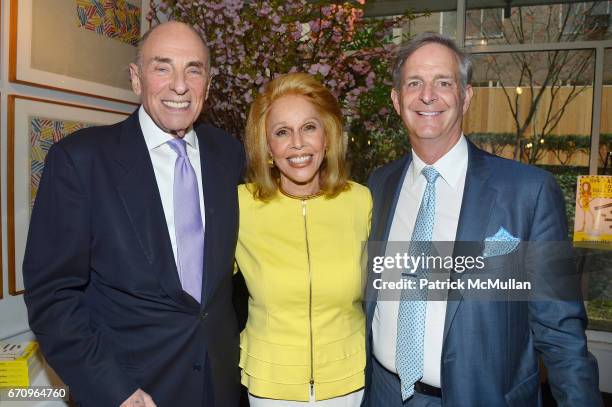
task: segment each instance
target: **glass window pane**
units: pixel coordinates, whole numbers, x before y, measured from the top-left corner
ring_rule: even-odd
[[[485,9],[481,8],[482,0],[468,0],[466,18],[466,46],[492,44],[543,43],[550,42],[592,40],[602,40],[612,38],[611,1],[581,2],[511,7],[510,4],[504,7],[490,8]]]
[[[365,4],[365,17],[381,17],[397,15],[408,13],[414,18],[403,27],[403,33],[412,36],[424,32],[435,32],[443,34],[456,40],[457,15],[456,10],[457,3],[456,0],[439,0],[431,4],[424,2],[412,0],[368,0],[364,2]]]
[[[483,148],[495,154],[539,166],[553,173],[557,177],[565,196],[571,237],[573,233],[576,175],[588,174],[590,143],[594,62],[594,50],[575,51],[560,51],[489,54],[474,55],[474,96],[468,113],[464,119],[464,131],[469,138]]]
[[[609,250],[592,250],[595,255],[589,256],[593,258],[585,267],[589,273],[589,300],[587,304],[587,309],[589,320],[588,328],[595,330],[612,331],[612,257]],[[606,49],[604,55],[604,77],[602,93],[602,103],[600,127],[599,174],[612,175],[612,157],[610,153],[612,149],[612,49]]]
[[[466,18],[465,33],[467,39],[476,40],[481,39],[482,23],[482,10],[467,10],[466,14]]]
[[[466,39],[470,41],[470,44],[476,44],[483,45],[487,43],[486,38],[503,38],[502,26],[498,22],[502,20],[503,9],[476,9],[474,10],[467,10],[466,15],[466,23],[465,27],[466,33]]]
[[[612,49],[606,49],[604,55],[604,73],[603,78],[602,101],[600,120],[600,137],[599,160],[599,173],[602,174],[612,175],[612,91]]]
[[[404,26],[403,30],[405,34],[408,33],[412,36],[424,32],[435,32],[443,34],[453,39],[456,39],[456,35],[457,15],[456,11],[444,11],[442,12],[434,12],[427,14],[420,14],[414,19],[410,21]]]

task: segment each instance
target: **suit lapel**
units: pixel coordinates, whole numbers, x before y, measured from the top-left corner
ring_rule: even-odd
[[[181,285],[175,263],[160,196],[153,168],[145,141],[139,124],[138,110],[123,123],[118,149],[115,154],[115,164],[117,173],[116,186],[140,245],[151,267],[143,272],[149,272],[153,270],[158,273],[161,287],[166,293],[178,303],[187,306],[192,306],[196,303],[194,299],[183,291]]]
[[[382,218],[385,222],[381,222],[382,231],[381,240],[386,241],[388,238],[393,221],[394,216],[405,177],[413,157],[410,152],[406,158],[404,165],[394,172],[388,177],[383,190],[383,197],[392,197],[392,199],[385,199],[382,204],[381,211]]]
[[[456,236],[456,242],[484,242],[487,226],[496,196],[496,191],[488,185],[488,181],[492,172],[485,159],[486,154],[468,141],[468,165],[462,202]],[[449,298],[455,298],[448,301],[444,329],[444,340],[445,340],[458,308],[463,299],[459,291],[449,292]],[[459,249],[455,248],[454,256],[460,255]],[[456,273],[452,273],[452,278],[462,278]],[[471,245],[473,250],[473,243]]]
[[[384,255],[388,238],[402,187],[404,178],[412,160],[410,152],[405,159],[405,163],[399,167],[386,178],[382,187],[380,199],[381,204],[375,229],[372,230],[370,241],[376,246],[376,250],[381,252],[374,254],[372,253],[368,256],[370,260],[375,256]],[[372,264],[368,264],[368,281],[366,287],[371,293],[369,297],[366,293],[366,298],[371,299],[367,303],[367,316],[372,316],[377,299],[376,297],[377,291],[373,290],[374,273],[369,272],[372,268]]]
[[[216,263],[217,254],[221,252],[221,248],[218,246],[222,239],[214,238],[218,234],[223,233],[223,219],[218,219],[224,205],[223,198],[223,186],[228,184],[225,179],[226,175],[221,170],[222,164],[219,160],[219,155],[216,150],[217,148],[205,134],[203,134],[205,127],[201,127],[197,134],[199,146],[202,176],[202,187],[204,199],[205,215],[204,267],[203,275],[201,304],[203,308],[210,298],[217,281],[217,272],[219,268]]]

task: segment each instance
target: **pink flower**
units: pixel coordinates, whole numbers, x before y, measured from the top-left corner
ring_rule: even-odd
[[[362,103],[363,95],[381,86],[391,86],[390,75],[377,76],[381,63],[385,62],[393,45],[385,43],[384,37],[389,34],[392,27],[402,25],[407,18],[392,18],[388,22],[379,20],[365,21],[362,13],[364,0],[358,0],[360,4],[333,2],[323,4],[306,0],[288,0],[283,2],[268,0],[156,0],[158,6],[154,14],[165,8],[170,17],[191,24],[208,39],[213,63],[212,73],[218,76],[211,88],[209,114],[214,123],[236,134],[244,134],[244,118],[253,99],[271,78],[286,72],[307,72],[318,77],[338,99],[344,112],[360,124],[359,128],[381,129],[389,109],[384,104],[374,105]],[[364,31],[374,45],[347,53],[346,44],[350,44],[357,32],[361,32],[372,27],[371,35]],[[310,21],[306,21],[305,16],[316,16]],[[369,119],[366,125],[361,116]]]
[[[375,73],[372,71],[370,71],[366,77],[366,85],[368,88],[372,88],[374,85]]]
[[[311,65],[310,69],[309,67],[308,73],[312,75],[316,75],[318,73],[320,66],[320,64],[316,63],[318,64]]]
[[[318,70],[324,77],[327,76],[331,68],[329,65],[325,64],[319,64],[319,66]]]
[[[310,21],[309,24],[311,32],[316,33],[320,31],[320,26],[321,28],[320,22],[317,20],[313,21]]]
[[[260,16],[264,17],[268,15],[272,10],[269,6],[270,5],[266,5],[258,9],[257,14]]]

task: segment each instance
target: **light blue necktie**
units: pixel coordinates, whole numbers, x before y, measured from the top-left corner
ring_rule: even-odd
[[[427,290],[405,289],[402,292],[398,316],[396,352],[396,368],[401,381],[402,400],[405,400],[414,394],[414,383],[422,377],[424,360],[423,351],[427,297]],[[409,255],[414,256],[429,255],[435,218],[436,197],[435,182],[440,174],[431,166],[425,166],[422,171],[427,183],[416,219],[409,249]],[[418,278],[426,278],[426,270],[418,270],[413,276]]]
[[[177,266],[181,283],[183,290],[199,302],[201,302],[204,248],[204,233],[199,200],[198,183],[196,175],[187,155],[185,139],[175,138],[167,142],[178,156],[175,163],[173,191],[174,217],[175,232],[177,251]]]

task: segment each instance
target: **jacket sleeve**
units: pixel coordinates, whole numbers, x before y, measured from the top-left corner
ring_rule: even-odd
[[[539,297],[529,303],[530,323],[534,335],[535,347],[542,357],[548,371],[548,376],[553,394],[559,406],[602,406],[603,404],[598,386],[598,371],[596,359],[588,352],[585,331],[587,320],[584,305],[576,290],[571,299],[565,291],[565,298],[560,299]],[[560,244],[570,244],[567,240],[567,224],[563,196],[553,176],[546,175],[537,198],[529,240],[536,250],[529,262],[536,282],[554,282],[561,278],[566,285],[573,281],[576,288],[580,286],[579,276],[573,268],[572,258],[560,259],[558,253]],[[543,249],[548,247],[556,249],[557,255]],[[566,290],[571,287],[558,287]]]
[[[23,267],[25,287],[25,298],[31,330],[35,333],[47,360],[69,387],[74,398],[88,406],[118,406],[139,387],[129,379],[120,368],[99,331],[92,327],[84,296],[90,277],[90,245],[92,241],[90,226],[91,217],[90,200],[105,197],[90,197],[83,179],[87,170],[80,174],[71,158],[61,144],[56,144],[50,149],[32,213],[29,230]]]

